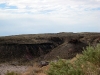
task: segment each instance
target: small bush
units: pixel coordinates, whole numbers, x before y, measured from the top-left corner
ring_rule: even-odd
[[[83,75],[82,70],[78,67],[75,66],[68,61],[65,61],[61,59],[59,59],[58,62],[54,63],[56,62],[53,62],[50,64],[51,66],[48,72],[46,73],[49,75],[74,75],[72,74],[77,75]]]
[[[79,55],[79,56],[75,58],[77,59],[73,61],[73,62],[65,60],[65,61],[61,59],[58,60],[58,62],[51,62],[50,66],[51,66],[49,70],[47,72],[48,75],[100,75],[100,44],[99,44],[95,47],[90,46],[85,49],[82,53],[83,53],[83,55]]]
[[[87,49],[83,51],[83,56],[81,58],[85,61],[87,61],[99,66],[100,66],[100,44],[99,44],[95,47],[90,46],[86,48]]]

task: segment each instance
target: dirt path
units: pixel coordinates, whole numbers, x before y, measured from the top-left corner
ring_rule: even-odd
[[[20,73],[24,73],[26,71],[28,71],[26,70],[30,67],[28,66],[17,66],[6,64],[0,64],[0,75],[6,75],[4,74],[8,71],[12,71]]]

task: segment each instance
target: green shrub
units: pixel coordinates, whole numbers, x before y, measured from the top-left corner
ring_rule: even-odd
[[[81,64],[85,64],[91,62],[89,63],[96,65],[94,66],[99,66],[100,68],[100,44],[99,44],[95,47],[90,46],[86,47],[86,49],[82,52],[83,54],[83,55],[77,58],[76,62],[75,60],[76,64],[80,65]]]
[[[99,44],[95,47],[90,46],[86,48],[87,49],[83,51],[83,54],[82,59],[85,61],[87,61],[99,66],[100,66],[100,44]]]
[[[59,59],[58,62],[51,62],[49,70],[47,72],[48,75],[100,75],[100,44],[99,44],[95,47],[90,46],[86,47],[86,48],[82,53],[84,54],[77,57],[76,56],[76,60],[73,61],[73,62],[65,60]]]
[[[78,67],[75,66],[68,61],[65,61],[61,59],[59,59],[58,62],[53,62],[50,64],[51,66],[48,72],[46,73],[49,75],[74,75],[72,74],[77,75],[83,75],[82,70]]]

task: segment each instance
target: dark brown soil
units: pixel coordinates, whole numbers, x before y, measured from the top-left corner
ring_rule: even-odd
[[[94,46],[98,43],[100,42],[100,33],[57,33],[55,34],[36,34],[20,35],[10,36],[0,37],[0,62],[15,60],[19,60],[20,62],[20,60],[24,62],[28,60],[28,61],[37,59],[39,61],[46,60],[50,60],[57,59],[58,57],[62,58],[67,59],[73,58],[77,53],[81,53],[83,50],[83,46],[84,48],[90,44]]]

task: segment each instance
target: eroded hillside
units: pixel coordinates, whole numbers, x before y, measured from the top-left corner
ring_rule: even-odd
[[[83,50],[83,46],[84,48],[90,44],[94,46],[98,43],[100,42],[100,33],[58,33],[56,34],[36,34],[20,35],[12,36],[0,37],[0,61],[5,61],[5,60],[7,61],[21,59],[24,61],[37,59],[38,61],[45,60],[50,60],[57,59],[57,57],[63,58],[66,59],[73,58],[77,53],[81,53]]]

